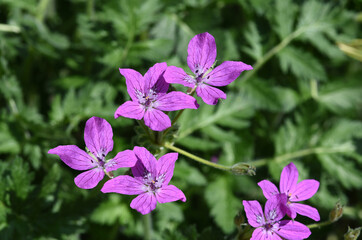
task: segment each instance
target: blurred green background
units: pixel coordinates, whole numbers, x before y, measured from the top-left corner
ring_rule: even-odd
[[[330,210],[339,199],[345,207],[343,217],[337,222],[313,231],[310,239],[342,239],[349,225],[354,228],[362,226],[362,81],[361,14],[362,0],[297,1],[289,0],[112,0],[106,1],[82,0],[0,0],[0,239],[143,239],[143,216],[129,207],[132,196],[122,196],[118,194],[103,194],[99,191],[105,179],[93,190],[78,189],[72,180],[79,172],[68,168],[58,157],[47,154],[48,150],[62,144],[75,144],[84,149],[83,131],[86,120],[93,116],[105,118],[113,126],[115,146],[111,158],[118,152],[140,144],[135,138],[137,122],[124,118],[114,119],[113,115],[117,107],[129,98],[124,81],[117,68],[132,68],[144,74],[154,63],[163,61],[188,70],[186,62],[188,41],[195,35],[202,32],[210,32],[216,39],[219,64],[226,60],[238,60],[254,66],[254,70],[245,72],[232,84],[224,89],[229,97],[215,106],[207,106],[198,98],[201,107],[198,111],[186,110],[179,121],[180,127],[175,145],[202,157],[227,165],[243,162],[253,163],[258,167],[256,176],[237,176],[206,167],[180,155],[172,182],[185,192],[187,203],[176,202],[159,205],[152,214],[153,239],[235,239],[239,233],[233,219],[242,209],[242,200],[259,200],[262,204],[266,202],[256,182],[267,178],[278,185],[281,169],[291,161],[297,165],[301,179],[314,178],[322,183],[316,195],[306,202],[319,210],[322,221],[327,221]],[[311,225],[312,220],[298,216],[296,220]]]

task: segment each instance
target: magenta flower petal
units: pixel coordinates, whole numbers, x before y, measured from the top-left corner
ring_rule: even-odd
[[[84,151],[82,150],[78,147],[74,145],[63,145],[49,150],[48,153],[50,154],[54,154],[58,155],[63,162],[73,169],[78,170],[87,170],[96,167],[97,165],[96,161]]]
[[[93,117],[88,119],[85,126],[84,135],[84,140],[86,145],[90,152],[99,159],[103,160],[106,155],[113,149],[113,134],[111,125],[105,120],[101,118],[97,117]]]
[[[141,194],[145,192],[145,189],[142,181],[136,178],[126,175],[121,175],[107,181],[104,185],[101,190],[104,193],[108,193],[112,192],[129,195],[136,195]]]
[[[184,109],[186,108],[197,109],[199,105],[197,103],[196,99],[193,97],[184,93],[180,92],[171,92],[159,98],[157,102],[158,104],[156,108],[159,110],[166,111],[174,111]]]
[[[277,188],[273,183],[268,180],[262,180],[264,181],[260,181],[258,184],[261,188],[266,199],[270,199],[272,197],[277,194],[279,194],[279,190]]]
[[[201,97],[204,102],[210,105],[214,105],[217,104],[219,98],[224,99],[226,99],[226,94],[222,91],[216,88],[209,86],[205,84],[200,84],[196,89],[197,96]]]
[[[147,192],[138,196],[134,199],[132,201],[130,205],[132,209],[135,209],[144,215],[149,213],[156,208],[157,203],[155,195],[151,193]]]
[[[218,66],[208,74],[204,77],[204,82],[213,86],[225,86],[229,84],[239,77],[242,72],[246,70],[252,70],[253,68],[249,65],[246,64],[242,62],[232,61],[225,61],[220,65]]]
[[[298,171],[295,165],[292,162],[285,167],[284,167],[281,174],[280,185],[280,192],[282,193],[286,193],[287,195],[290,193],[292,193],[295,188],[297,184],[298,178]]]
[[[315,180],[311,179],[306,179],[308,180],[304,180],[298,183],[296,187],[292,193],[292,196],[290,197],[290,201],[303,201],[308,199],[312,197],[317,191],[319,187],[319,182]]]
[[[183,202],[187,201],[186,200],[186,198],[184,194],[181,190],[176,187],[172,185],[168,185],[161,188],[157,191],[155,195],[158,202],[161,203],[173,202],[174,201],[180,200]]]
[[[157,90],[158,98],[164,95],[168,92],[169,86],[170,84],[167,82],[166,82],[164,77],[164,73],[163,73],[155,84],[152,88],[152,90],[153,88],[156,92]]]
[[[251,226],[256,228],[257,227],[263,226],[265,223],[264,215],[260,204],[258,201],[246,201],[244,200],[243,202],[244,208],[248,221]]]
[[[288,239],[305,239],[309,237],[311,233],[311,232],[308,227],[296,221],[287,220],[283,220],[282,222],[281,220],[277,227],[276,233],[283,238]]]
[[[132,101],[128,101],[119,106],[114,115],[115,118],[117,118],[121,116],[138,120],[141,120],[144,116],[145,110],[139,103]]]
[[[266,234],[264,234],[264,232],[263,228],[258,228],[254,230],[252,236],[250,240],[266,240]]]
[[[143,93],[144,91],[144,83],[143,76],[138,72],[132,69],[122,69],[120,68],[119,70],[122,75],[126,78],[126,82],[127,88],[128,93],[133,101],[137,101],[138,100],[137,93],[138,91]]]
[[[104,172],[102,168],[101,168],[98,167],[91,170],[86,171],[78,175],[74,180],[75,184],[80,188],[85,189],[90,189],[95,187],[103,178],[105,173]]]
[[[216,50],[216,45],[214,37],[210,33],[205,32],[197,35],[192,38],[189,43],[188,48],[188,53],[187,62],[189,67],[194,74],[199,75],[206,72],[214,63],[216,58],[217,51]]]
[[[135,166],[131,168],[132,174],[135,178],[138,178],[143,179],[145,172],[149,172],[148,171],[145,167],[140,159],[139,158],[136,162]]]
[[[190,76],[181,68],[173,66],[169,66],[166,70],[163,76],[164,76],[165,81],[169,83],[173,83],[180,84],[184,86],[192,88],[195,86],[196,82],[196,80]]]
[[[286,203],[287,199],[286,195],[284,194],[278,194],[267,200],[266,204],[265,205],[265,209],[264,214],[267,222],[275,222],[280,220],[285,216],[285,212],[283,206]]]
[[[290,206],[294,211],[299,214],[310,218],[316,221],[320,221],[320,216],[317,209],[312,207],[308,205],[296,203],[291,203]]]
[[[166,69],[167,68],[167,64],[164,62],[160,63],[157,63],[153,66],[145,73],[144,78],[144,82],[145,86],[144,90],[146,91],[150,89],[154,86]]]
[[[128,167],[132,167],[136,165],[137,159],[133,151],[131,150],[124,150],[126,151],[119,152],[115,157],[104,164],[104,168],[105,168],[107,172],[114,171],[120,168]]]
[[[170,181],[173,175],[175,165],[175,161],[176,161],[178,157],[178,153],[168,153],[163,156],[158,160],[157,169],[157,173],[159,176],[163,175],[163,186],[167,186]]]
[[[158,163],[156,159],[146,148],[142,147],[135,146],[133,150],[138,159],[140,160],[147,171],[154,175],[157,175],[157,165]],[[136,173],[136,175],[141,174],[139,175],[144,175],[144,172],[138,172],[140,173]]]
[[[148,111],[146,111],[144,118],[145,125],[151,128],[152,130],[157,131],[162,131],[170,127],[171,127],[171,121],[169,117],[166,114],[159,110],[155,109],[148,109]]]

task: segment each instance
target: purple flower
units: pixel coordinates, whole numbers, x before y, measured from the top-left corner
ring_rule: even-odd
[[[91,117],[86,123],[84,134],[84,139],[86,146],[90,152],[89,154],[74,145],[67,145],[59,146],[48,151],[49,154],[57,154],[63,162],[73,169],[78,170],[89,170],[80,174],[74,179],[75,183],[79,188],[88,189],[94,188],[104,177],[105,171],[110,172],[122,167],[133,167],[137,160],[132,150],[127,150],[120,152],[112,159],[108,161],[105,160],[106,155],[113,149],[113,139],[112,141],[113,133],[110,124],[104,119],[96,117]]]
[[[286,198],[285,194],[268,199],[269,200],[266,202],[264,214],[261,207],[258,201],[243,201],[243,203],[247,218],[249,223],[252,227],[256,228],[253,233],[251,240],[263,240],[267,239],[272,240],[280,240],[284,239],[288,240],[292,239],[294,240],[305,239],[309,237],[311,233],[308,227],[296,221],[288,220],[281,220],[285,214],[280,205]]]
[[[320,217],[318,211],[314,208],[310,206],[303,204],[295,203],[297,202],[306,200],[312,197],[317,191],[319,187],[319,182],[315,180],[311,179],[304,180],[298,183],[298,171],[296,167],[293,163],[290,163],[282,170],[280,182],[280,193],[285,195],[286,199],[284,205],[286,209],[286,213],[293,219],[296,217],[297,213],[301,215],[306,216],[316,221],[320,221]],[[279,193],[278,189],[274,184],[267,180],[263,180],[257,184],[262,188],[264,196],[269,199],[274,195]]]
[[[217,88],[211,87],[212,86],[226,86],[232,82],[244,71],[254,69],[250,66],[242,62],[232,61],[225,61],[214,69],[211,68],[215,62],[216,56],[216,45],[214,37],[206,32],[197,35],[190,40],[188,47],[188,53],[187,62],[190,69],[195,75],[195,77],[190,76],[181,68],[172,66],[168,67],[164,75],[166,82],[181,84],[187,87],[194,88],[196,87],[197,96],[201,97],[205,103],[212,105],[217,103],[219,98],[226,99],[226,94]]]
[[[146,125],[155,131],[163,131],[171,126],[170,118],[164,113],[161,111],[173,111],[188,108],[197,109],[198,105],[196,101],[193,97],[181,92],[173,92],[167,93],[169,86],[170,85],[164,81],[163,74],[167,67],[167,63],[157,63],[147,71],[144,77],[137,71],[130,69],[119,69],[121,74],[126,78],[127,89],[132,101],[128,101],[121,105],[115,112],[114,117],[117,118],[120,116],[140,120],[143,118]]]
[[[119,176],[106,182],[101,190],[104,193],[114,192],[129,195],[139,195],[131,202],[130,206],[143,214],[147,214],[156,208],[157,202],[161,203],[165,203],[180,200],[185,202],[186,198],[182,191],[173,185],[168,185],[173,175],[175,163],[178,157],[178,153],[169,153],[163,156],[157,161],[155,157],[146,149],[142,147],[135,147],[134,152],[138,159],[137,163],[132,169],[132,173],[134,177],[123,175],[124,176]]]

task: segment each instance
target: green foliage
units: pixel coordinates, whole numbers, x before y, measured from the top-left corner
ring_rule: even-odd
[[[115,194],[103,194],[99,191],[105,180],[92,190],[83,190],[76,187],[73,179],[80,172],[69,168],[56,157],[47,154],[48,150],[58,145],[75,144],[84,149],[83,133],[85,121],[92,116],[103,117],[112,124],[114,135],[114,148],[111,155],[140,143],[150,145],[146,134],[138,135],[143,129],[133,120],[122,118],[114,119],[113,115],[118,106],[129,99],[124,79],[119,73],[118,68],[132,68],[144,74],[151,65],[163,61],[189,71],[186,60],[188,42],[196,34],[207,31],[215,37],[217,45],[217,65],[227,60],[242,61],[253,66],[254,70],[245,72],[232,84],[221,89],[227,93],[227,100],[222,100],[215,106],[206,105],[197,97],[200,109],[185,111],[168,137],[175,145],[203,158],[228,166],[241,162],[258,165],[256,176],[237,176],[204,166],[180,155],[171,183],[184,191],[188,202],[160,203],[151,215],[154,239],[234,239],[237,233],[233,218],[242,208],[242,200],[259,200],[263,206],[266,200],[256,182],[267,178],[277,184],[283,167],[292,161],[297,165],[301,179],[316,179],[321,182],[319,191],[309,202],[320,211],[322,221],[327,220],[329,211],[339,199],[349,209],[339,223],[329,228],[313,229],[312,239],[324,239],[330,230],[340,238],[347,230],[345,226],[362,224],[360,203],[362,184],[362,127],[361,120],[362,106],[361,63],[345,55],[337,46],[337,42],[349,43],[353,39],[361,38],[357,14],[361,2],[357,0],[344,1],[240,0],[167,1],[163,0],[110,1],[78,0],[64,1],[44,0],[2,0],[0,6],[0,239],[143,239],[143,217],[129,206],[132,197]],[[163,154],[166,150],[153,145],[151,149]],[[183,86],[174,86],[180,91],[187,91]],[[176,113],[168,113],[172,120]],[[127,169],[115,172],[123,174]]]
[[[232,194],[232,186],[226,177],[221,177],[208,185],[205,191],[205,198],[210,208],[210,213],[214,218],[217,223],[222,229],[224,232],[229,233],[234,230],[234,216],[236,215],[237,211],[240,207],[241,201]]]

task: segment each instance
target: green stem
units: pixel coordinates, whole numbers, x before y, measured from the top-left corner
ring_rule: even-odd
[[[319,222],[321,223],[316,223],[308,225],[306,226],[311,229],[314,228],[318,228],[331,224],[332,222],[328,220],[329,221]]]
[[[314,154],[321,154],[336,153],[345,152],[345,149],[341,149],[335,148],[331,149],[325,148],[311,148],[309,149],[305,149],[290,153],[285,154],[272,158],[266,158],[251,162],[256,167],[264,166],[265,165],[269,162],[271,161],[276,162],[281,162],[292,159],[297,158],[298,158]]]
[[[181,149],[174,146],[169,143],[164,143],[163,145],[164,147],[177,152],[183,155],[200,163],[222,170],[227,171],[231,171],[232,169],[232,167],[222,165],[214,163],[199,157],[190,153],[186,151]]]
[[[144,239],[147,240],[151,240],[152,238],[152,217],[150,212],[149,214],[143,215],[144,229]]]
[[[285,38],[277,45],[264,55],[262,58],[258,59],[256,63],[254,64],[253,69],[252,71],[247,71],[243,78],[243,81],[239,82],[241,83],[246,81],[252,77],[267,61],[279,52],[284,48],[293,40],[302,34],[305,30],[304,28],[300,28],[289,35]]]
[[[94,0],[88,0],[87,3],[87,13],[89,18],[92,19],[94,18]]]
[[[41,0],[38,5],[38,11],[37,16],[36,16],[39,21],[42,22],[43,22],[46,12],[49,2],[49,0]]]

